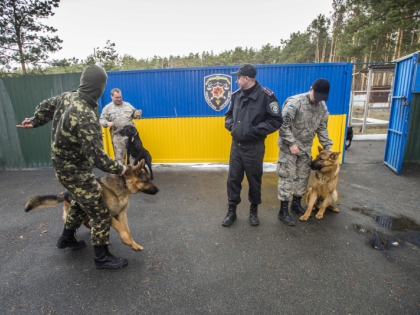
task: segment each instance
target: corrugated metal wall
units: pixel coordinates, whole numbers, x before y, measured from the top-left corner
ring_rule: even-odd
[[[418,60],[415,76],[413,88],[413,95],[411,104],[410,119],[408,130],[406,148],[404,158],[404,162],[420,162],[420,105],[420,60]]]
[[[104,93],[100,100],[100,110],[111,101],[110,96],[111,88],[121,88],[124,100],[130,103],[135,107],[143,109],[143,118],[171,118],[184,117],[223,116],[227,109],[217,112],[209,107],[204,98],[204,77],[213,74],[219,73],[228,75],[232,72],[237,70],[239,66],[225,66],[223,67],[211,67],[176,69],[167,69],[109,72],[107,85]],[[352,65],[348,63],[323,63],[320,64],[257,65],[258,73],[256,78],[262,86],[268,87],[274,92],[281,104],[289,96],[308,91],[315,78],[323,77],[330,81],[331,85],[330,97],[327,103],[331,114],[347,114],[349,104],[352,70]],[[238,88],[233,77],[233,90]]]
[[[101,109],[110,102],[110,90],[116,87],[122,90],[124,100],[143,111],[142,119],[134,121],[138,128],[144,145],[151,153],[154,163],[228,162],[231,139],[229,132],[224,128],[224,115],[227,110],[215,111],[206,103],[204,96],[204,77],[213,74],[228,74],[237,70],[239,66],[217,67],[110,72],[105,92],[99,101]],[[80,78],[80,74],[73,74],[13,78],[0,80],[2,111],[0,118],[0,169],[13,169],[50,167],[50,127],[44,127],[31,130],[17,130],[15,126],[25,118],[32,116],[35,106],[44,99],[77,88]],[[257,65],[258,72],[257,79],[260,83],[274,91],[281,105],[288,96],[308,91],[313,81],[320,76],[331,81],[331,92],[327,104],[331,114],[328,127],[334,143],[334,150],[341,151],[345,154],[344,145],[351,85],[352,65],[348,63],[327,63],[321,64],[273,65]],[[265,162],[276,162],[278,153],[277,140],[278,133],[274,133],[267,138]],[[108,129],[103,129],[105,150],[113,157],[113,153]],[[236,91],[235,76],[232,85]],[[8,125],[3,124],[7,119]]]
[[[33,169],[51,167],[50,143],[51,135],[51,123],[41,128],[26,130],[17,129],[15,124],[20,124],[25,117],[31,117],[36,106],[43,100],[59,94],[66,91],[77,89],[80,81],[80,73],[71,73],[73,74],[49,75],[20,77],[0,79],[0,169],[5,169],[9,170],[26,168]]]
[[[410,120],[407,137],[406,148],[404,158],[404,162],[420,162],[420,140],[419,142],[420,136],[420,93],[414,93],[412,99],[410,115]]]
[[[112,88],[121,88],[123,95],[123,100],[129,102],[135,107],[143,110],[142,119],[135,121],[144,145],[150,152],[155,163],[198,162],[228,162],[231,139],[230,135],[224,127],[224,115],[228,107],[221,111],[214,111],[206,102],[204,96],[204,77],[213,74],[228,74],[237,70],[239,66],[149,70],[118,72],[110,72],[106,89],[100,101],[101,109],[110,102],[110,92]],[[352,65],[348,63],[326,63],[322,64],[257,65],[258,73],[256,78],[262,86],[266,86],[273,90],[281,105],[288,96],[308,91],[313,81],[320,76],[331,81],[331,92],[327,104],[331,114],[328,127],[331,137],[335,143],[334,150],[343,152],[343,161],[345,152],[344,145],[351,85]],[[266,163],[277,161],[278,153],[277,140],[278,134],[274,133],[267,138],[265,159]],[[108,130],[104,129],[104,139],[106,150],[110,156],[114,156]],[[316,141],[313,152],[316,156],[318,142]],[[237,85],[233,82],[233,90],[237,89]]]

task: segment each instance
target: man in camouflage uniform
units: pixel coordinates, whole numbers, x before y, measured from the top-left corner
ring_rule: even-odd
[[[262,87],[255,79],[257,72],[256,68],[250,64],[245,64],[239,68],[237,72],[231,73],[233,76],[237,76],[236,84],[241,88],[232,94],[231,103],[229,109],[225,115],[225,127],[231,134],[232,138],[232,142],[229,161],[229,168],[227,184],[228,204],[228,212],[222,223],[223,226],[228,227],[233,224],[237,217],[236,212],[237,205],[241,202],[241,196],[242,183],[245,173],[249,184],[248,200],[251,204],[250,209],[249,221],[252,226],[259,226],[258,210],[258,206],[261,202],[261,187],[263,171],[263,162],[265,150],[265,140],[268,135],[278,130],[282,123],[282,118],[277,98],[272,91],[265,87]]]
[[[129,137],[118,134],[118,131],[128,124],[134,126],[132,119],[141,117],[142,112],[141,110],[137,110],[129,103],[123,101],[121,91],[117,88],[111,89],[111,96],[112,102],[105,106],[100,117],[100,123],[104,128],[109,127],[111,131],[113,145],[115,158],[118,162],[124,163],[125,159],[126,145]],[[130,164],[134,164],[135,158],[129,157]]]
[[[96,167],[106,172],[123,175],[126,170],[125,166],[109,157],[103,150],[101,129],[96,114],[97,100],[103,93],[107,79],[107,74],[103,69],[95,65],[86,67],[82,74],[78,91],[66,92],[52,98],[45,100],[38,105],[32,118],[26,118],[18,128],[36,128],[44,125],[52,120],[52,162],[58,181],[70,192],[71,205],[66,220],[63,232],[57,243],[58,248],[80,249],[86,245],[83,240],[79,241],[75,238],[75,232],[80,226],[85,218],[89,217],[91,228],[91,239],[94,250],[94,263],[96,268],[104,268],[111,269],[125,266],[129,262],[125,259],[116,257],[108,252],[110,222],[110,213],[104,204],[101,195],[101,187],[95,179],[92,169]]]
[[[299,214],[304,214],[305,212],[301,205],[301,199],[306,191],[310,174],[311,150],[314,137],[317,133],[320,142],[325,149],[330,150],[333,143],[328,135],[327,125],[329,113],[325,102],[328,98],[330,86],[329,82],[324,79],[317,79],[312,85],[309,92],[289,97],[284,103],[282,111],[283,123],[279,131],[278,145],[280,149],[277,170],[279,178],[278,183],[278,197],[281,202],[278,218],[285,224],[293,227],[295,224],[289,214],[288,209],[290,195],[293,194],[291,210]]]

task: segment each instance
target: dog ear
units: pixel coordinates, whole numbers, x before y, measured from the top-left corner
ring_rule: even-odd
[[[135,167],[129,164],[123,164],[125,165],[127,169],[125,175],[128,175],[134,168]]]
[[[323,148],[320,146],[318,146],[318,150],[319,152],[323,151]]]
[[[341,153],[342,152],[332,152],[332,154],[330,156],[331,159],[336,160]]]
[[[145,160],[143,158],[139,163],[138,165],[140,168],[144,168],[145,164]]]

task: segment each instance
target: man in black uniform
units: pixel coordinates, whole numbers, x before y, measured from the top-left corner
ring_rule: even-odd
[[[238,72],[230,73],[234,76],[238,76],[236,82],[240,88],[232,94],[231,103],[229,108],[225,115],[225,127],[231,132],[232,138],[227,185],[228,203],[228,212],[221,225],[228,227],[236,220],[236,207],[241,201],[240,195],[244,173],[246,174],[249,185],[248,199],[251,203],[250,212],[250,223],[253,227],[259,225],[258,212],[258,206],[261,202],[261,186],[263,170],[263,161],[265,150],[265,146],[264,142],[267,135],[274,132],[279,129],[282,124],[282,117],[277,98],[272,91],[267,88],[263,88],[255,79],[257,72],[256,68],[250,64],[245,64],[239,68]]]

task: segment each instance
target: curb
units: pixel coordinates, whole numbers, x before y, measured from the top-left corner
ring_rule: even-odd
[[[354,135],[353,140],[357,141],[360,140],[386,140],[387,138],[387,134],[368,134],[364,135]]]

